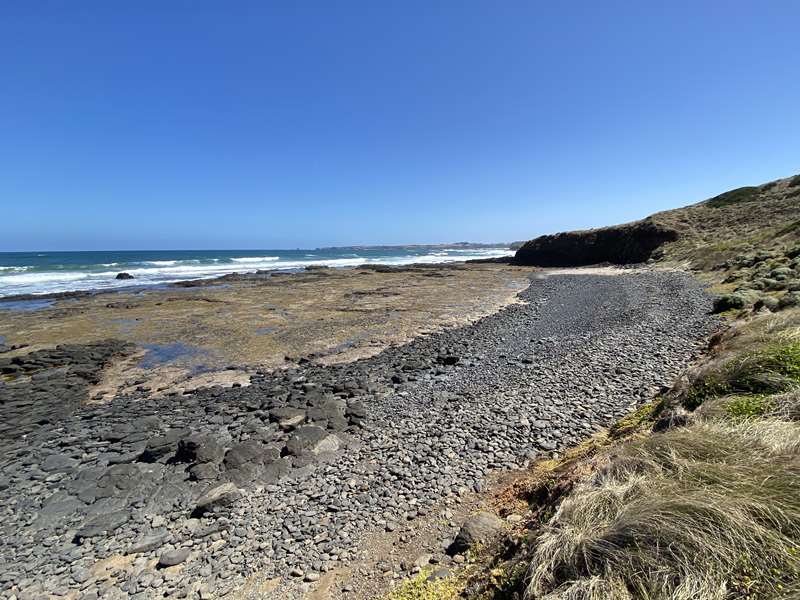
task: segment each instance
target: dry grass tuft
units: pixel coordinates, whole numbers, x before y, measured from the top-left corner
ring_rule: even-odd
[[[770,397],[771,405],[766,414],[772,417],[784,420],[793,421],[800,421],[800,391],[794,390],[786,393]]]
[[[527,598],[599,600],[637,598],[687,600],[722,599],[732,597],[782,598],[798,578],[800,531],[800,427],[796,423],[763,419],[725,422],[702,422],[627,443],[608,455],[606,467],[579,483],[563,503],[538,539],[529,573]]]

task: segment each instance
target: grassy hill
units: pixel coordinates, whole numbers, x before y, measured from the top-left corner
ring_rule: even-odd
[[[773,252],[779,253],[800,243],[800,174],[793,177],[774,181],[758,186],[739,188],[687,207],[657,213],[648,218],[653,222],[678,232],[678,240],[662,245],[655,257],[659,262],[698,271],[711,272],[723,271],[726,262],[742,256]]]
[[[743,256],[774,252],[779,254],[800,244],[800,175],[755,186],[738,188],[690,206],[657,213],[643,220],[609,227],[542,236],[524,243],[517,252],[516,258],[519,263],[543,266],[573,266],[603,262],[627,264],[652,260],[664,265],[678,267],[712,275],[725,270],[725,263]]]

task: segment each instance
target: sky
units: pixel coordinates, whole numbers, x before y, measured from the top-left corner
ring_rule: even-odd
[[[608,225],[695,202],[742,185],[757,184],[800,172],[800,1],[553,2],[448,0],[271,2],[9,0],[0,4],[0,251],[106,249],[285,248],[359,244],[515,241],[561,230]]]

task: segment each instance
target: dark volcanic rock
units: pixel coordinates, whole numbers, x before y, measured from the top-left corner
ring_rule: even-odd
[[[235,484],[228,482],[215,487],[207,492],[196,501],[194,512],[195,515],[200,515],[209,510],[229,506],[241,498],[242,492]]]
[[[163,435],[152,438],[148,441],[145,449],[140,458],[144,462],[155,462],[172,458],[177,454],[179,445],[186,438],[190,436],[191,432],[187,429],[173,429]]]
[[[453,542],[448,549],[448,553],[452,555],[465,552],[477,544],[483,544],[489,541],[501,532],[503,528],[503,522],[496,515],[489,513],[483,512],[470,517],[463,525]]]
[[[248,440],[235,446],[229,450],[225,456],[224,463],[226,469],[234,469],[241,468],[244,464],[261,465],[266,465],[272,463],[280,457],[280,450],[274,446],[266,445],[259,441],[255,440]]]
[[[624,264],[632,264],[644,262],[650,258],[655,250],[666,242],[675,241],[678,237],[677,231],[662,226],[649,219],[606,228],[581,231],[574,231],[542,236],[527,242],[518,250],[514,258],[514,264],[548,267],[568,267],[603,263]]]
[[[120,280],[130,280],[134,279],[134,276],[126,272],[121,272],[116,275],[115,279]]]
[[[316,426],[304,426],[296,431],[287,443],[287,449],[290,455],[299,456],[309,453],[315,455],[327,452],[332,452],[338,450],[340,446],[340,440],[334,435],[330,434],[323,428]]]
[[[192,435],[178,441],[177,451],[175,457],[176,462],[199,463],[218,463],[222,461],[225,456],[225,451],[222,445],[211,435]]]
[[[98,515],[86,523],[75,535],[75,540],[81,540],[85,538],[108,535],[126,523],[130,518],[130,513],[126,510],[120,510],[112,512]]]
[[[134,344],[117,340],[106,340],[83,345],[65,344],[48,349],[39,350],[11,358],[0,358],[0,373],[18,376],[31,376],[29,381],[21,380],[0,386],[0,404],[2,411],[0,422],[0,442],[12,440],[57,423],[79,409],[81,403],[87,399],[90,386],[99,382],[103,368],[117,358],[129,355],[136,349]]]
[[[296,571],[309,577],[358,561],[364,534],[414,527],[416,519],[482,488],[492,471],[522,468],[541,451],[571,447],[630,412],[676,378],[718,322],[709,313],[712,301],[697,283],[681,273],[630,273],[615,276],[571,275],[536,277],[517,302],[468,326],[446,329],[353,363],[325,365],[309,361],[273,371],[253,371],[249,387],[208,387],[178,396],[159,396],[142,389],[92,404],[82,402],[105,364],[127,349],[122,342],[62,346],[0,361],[0,367],[14,371],[0,386],[0,563],[0,597],[36,598],[62,595],[79,583],[81,598],[198,597],[191,583],[203,580],[211,597],[229,597],[252,572],[275,578]],[[113,590],[89,572],[95,562],[126,553],[136,555],[133,564],[120,564]],[[153,570],[160,556],[183,548],[193,553],[175,569]],[[483,538],[482,528],[469,524],[453,551]]]

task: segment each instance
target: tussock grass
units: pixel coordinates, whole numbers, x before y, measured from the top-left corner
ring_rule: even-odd
[[[464,590],[489,590],[481,595],[467,593],[471,600],[697,600],[800,600],[800,308],[740,319],[712,339],[709,354],[668,393],[632,413],[580,450],[560,460],[535,465],[526,484],[515,485],[517,494],[528,503],[527,530],[503,565],[516,574],[519,564],[527,568],[526,575],[500,584],[468,587]],[[697,408],[691,415],[679,406],[695,399]],[[658,434],[667,415],[682,416]]]
[[[784,420],[795,421],[800,421],[800,391],[794,390],[784,394],[776,395],[769,398],[771,405],[767,413],[768,416]]]
[[[781,598],[792,592],[800,567],[800,426],[796,423],[771,419],[719,422],[702,422],[627,443],[608,454],[606,466],[577,485],[538,538],[530,568],[526,598],[605,600],[643,598],[652,599],[697,600],[739,597]]]
[[[788,391],[800,385],[800,310],[791,310],[779,314],[758,318],[748,323],[732,327],[721,343],[716,356],[692,375],[690,384],[680,392],[680,401],[686,409],[694,410],[709,398],[731,395],[765,395]]]

